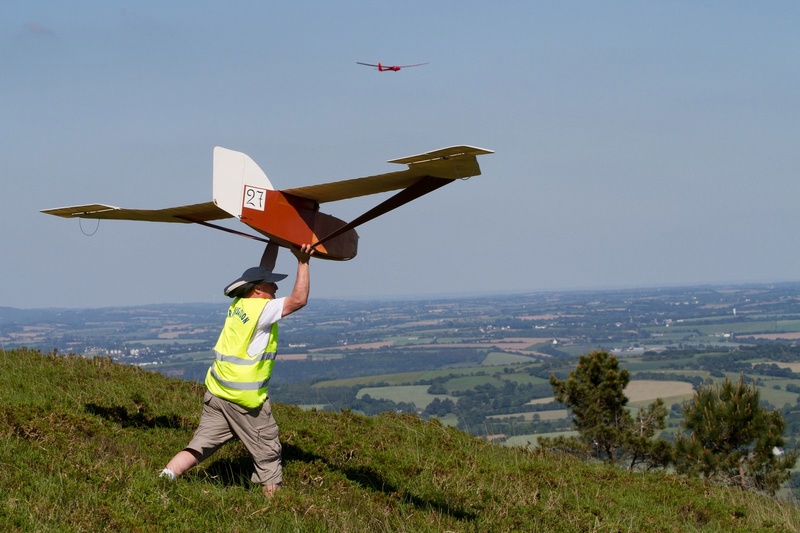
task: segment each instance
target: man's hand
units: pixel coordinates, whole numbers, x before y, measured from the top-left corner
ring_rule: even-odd
[[[310,244],[304,244],[298,249],[292,248],[291,250],[293,254],[297,259],[299,263],[308,263],[315,250],[314,250]]]

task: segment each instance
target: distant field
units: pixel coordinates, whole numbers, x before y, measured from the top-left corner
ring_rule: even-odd
[[[512,373],[503,376],[508,382],[514,382],[520,384],[537,384],[548,383],[548,379],[542,377],[534,376],[530,375],[526,373]]]
[[[631,403],[646,402],[653,401],[659,398],[663,399],[668,404],[667,399],[674,400],[681,398],[691,398],[694,393],[693,387],[691,383],[680,381],[635,380],[631,380],[625,390],[625,394]]]
[[[775,322],[757,321],[738,323],[725,322],[711,317],[705,317],[694,320],[686,320],[669,325],[644,327],[640,330],[655,335],[660,335],[671,340],[676,340],[686,336],[699,334],[705,336],[728,333],[749,336],[777,330]],[[790,325],[779,321],[781,331],[796,331],[794,324]],[[697,324],[700,320],[704,324]]]
[[[528,405],[543,404],[552,402],[555,399],[552,397],[549,397],[545,398],[541,398],[532,400],[526,404]]]
[[[632,380],[625,389],[625,393],[631,404],[651,402],[658,398],[664,399],[667,404],[691,398],[694,392],[691,383],[676,381]],[[502,415],[493,415],[488,418],[502,419],[517,416],[523,416],[526,421],[532,420],[535,415],[539,415],[539,420],[551,420],[567,417],[567,410],[563,409],[555,410]],[[553,401],[552,397],[531,400],[528,405],[546,404]]]
[[[766,364],[774,364],[781,368],[789,368],[792,372],[796,373],[800,372],[800,362],[796,363],[771,362],[766,362]]]
[[[171,357],[176,360],[185,358],[194,361],[212,361],[214,357],[213,352],[209,351],[204,351],[200,352],[190,352],[175,354]]]
[[[565,418],[569,415],[567,409],[557,409],[555,410],[509,414],[497,415],[492,415],[486,418],[495,419],[505,419],[515,417],[521,417],[526,421],[534,420],[537,415],[539,420],[553,420]]]
[[[625,394],[629,399],[631,407],[635,410],[637,404],[646,404],[660,397],[668,405],[677,401],[688,400],[693,396],[693,388],[690,383],[678,381],[631,380],[625,390]],[[510,437],[503,445],[510,446],[535,447],[539,437],[545,436],[549,437],[577,435],[575,431],[553,433],[524,435]],[[534,419],[534,415],[539,415],[539,420],[553,420],[568,417],[568,410],[562,409],[549,411],[525,413],[521,415],[497,415],[489,417],[498,419],[507,418],[511,416],[523,416],[526,421]],[[539,404],[551,402],[553,398],[542,398],[529,402],[529,404]]]
[[[800,320],[762,320],[738,323],[722,322],[719,316],[720,324],[706,324],[713,319],[706,317],[694,320],[687,320],[675,323],[670,328],[644,328],[650,332],[660,331],[666,333],[687,333],[698,330],[702,335],[712,336],[716,334],[730,333],[736,335],[751,337],[760,337],[764,335],[778,335],[778,338],[787,338],[793,332],[800,332]],[[790,333],[764,333],[782,331]]]
[[[456,402],[457,398],[441,395],[432,395],[427,393],[428,385],[400,385],[405,383],[434,378],[438,375],[445,375],[454,370],[442,371],[416,372],[344,379],[316,383],[313,387],[369,385],[371,383],[387,383],[391,386],[374,387],[366,386],[359,390],[357,398],[367,394],[374,398],[386,399],[396,402],[409,402],[423,409],[435,398],[449,397]],[[688,400],[694,395],[692,384],[680,381],[638,380],[630,380],[625,392],[633,408],[635,404],[649,403],[660,397],[668,404]],[[500,388],[504,382],[493,376],[473,374],[476,369],[460,369],[465,375],[450,378],[444,385],[449,392],[469,390],[481,384],[490,384]],[[529,401],[530,405],[553,402],[552,396]],[[542,378],[531,377],[530,382],[545,382]],[[545,415],[539,411],[540,418],[545,419],[555,415]],[[498,354],[504,356],[509,354]]]
[[[785,390],[787,384],[798,385],[798,380],[789,378],[779,378],[761,377],[763,383],[759,388],[761,399],[770,403],[774,406],[779,409],[786,404],[796,405],[798,398],[798,394],[793,392],[789,392]],[[734,377],[732,376],[729,378],[735,381],[739,379],[739,376]]]
[[[377,349],[392,346],[399,348],[413,348],[435,344],[453,348],[459,347],[468,348],[493,348],[514,353],[531,352],[535,346],[553,340],[546,338],[530,338],[524,337],[510,338],[494,341],[464,342],[461,338],[451,337],[396,337],[385,341],[320,348],[311,350],[311,352],[326,351],[340,351],[364,349]]]
[[[631,403],[646,402],[650,402],[660,398],[666,401],[668,398],[673,401],[685,398],[692,398],[694,391],[692,386],[689,382],[677,381],[641,380],[631,380],[625,390],[625,393]],[[554,400],[552,397],[534,399],[528,403],[532,405],[548,403]]]
[[[397,385],[424,380],[429,380],[444,377],[460,376],[467,377],[473,376],[474,374],[487,371],[484,367],[465,367],[463,368],[447,368],[436,370],[366,376],[362,376],[332,380],[320,381],[312,385],[313,388],[319,388],[339,386],[367,386],[378,383],[387,383],[391,385]],[[534,382],[544,381],[541,378],[529,377],[529,381]],[[485,382],[487,378],[484,376],[475,383],[481,383]]]
[[[449,379],[444,385],[448,392],[463,391],[471,390],[477,386],[487,384],[497,387],[503,387],[503,382],[502,380],[492,376],[476,375],[468,375]]]
[[[188,325],[171,326],[159,328],[155,331],[158,331],[157,337],[163,339],[175,339],[183,335],[198,334],[205,333],[209,330],[206,328],[197,328],[192,325]]]
[[[596,345],[574,344],[568,345],[560,344],[554,347],[560,351],[569,354],[576,357],[588,354],[600,348]]]
[[[785,333],[763,334],[759,334],[747,335],[749,336],[758,339],[774,340],[783,339],[791,340],[796,339],[800,339],[800,332],[793,332],[791,333]]]
[[[141,344],[146,346],[161,345],[166,345],[164,344],[173,345],[173,344],[180,345],[205,344],[209,341],[198,339],[186,339],[164,338],[157,338],[155,339],[129,339],[125,341],[125,344]]]
[[[691,383],[678,381],[632,380],[625,390],[632,408],[642,404],[647,404],[660,397],[668,404],[690,399],[694,392]],[[391,386],[361,388],[357,394],[358,399],[367,394],[372,398],[411,403],[420,409],[424,409],[436,398],[449,398],[455,402],[458,398],[447,395],[434,395],[427,393],[429,385],[395,385]],[[502,387],[502,382],[495,377],[482,375],[467,375],[462,377],[452,378],[445,385],[448,391],[469,390],[480,384],[491,384]],[[567,417],[567,411],[563,409],[556,410],[498,415],[491,416],[490,418],[502,419],[520,415],[526,420],[532,420],[536,414],[540,420],[552,420]],[[379,377],[381,382],[407,383],[422,378],[421,373],[408,373]],[[352,386],[364,383],[364,378],[349,380],[338,380],[336,384],[341,385],[348,384]],[[553,401],[551,396],[530,401],[530,405],[546,403]]]
[[[482,363],[485,366],[493,366],[510,364],[527,363],[534,361],[532,358],[524,355],[511,354],[502,352],[491,352]]]
[[[293,361],[301,360],[305,360],[308,358],[308,354],[303,353],[301,354],[282,354],[278,353],[275,360],[295,360]]]
[[[322,351],[341,350],[373,349],[376,349],[390,346],[393,344],[390,342],[381,341],[377,342],[347,345],[331,347],[319,348],[308,350],[313,353]]]
[[[448,398],[456,402],[456,399],[445,395],[432,395],[427,392],[429,385],[408,385],[406,386],[376,387],[367,387],[360,389],[356,396],[359,399],[368,394],[370,397],[389,400],[396,403],[403,402],[407,402],[412,403],[417,409],[425,409],[434,399],[438,398],[442,400]]]
[[[409,372],[407,373],[387,374],[371,376],[364,376],[323,381],[318,382],[312,385],[312,388],[337,387],[350,387],[380,383],[386,383],[393,385],[418,381],[422,379],[426,379],[427,372]]]

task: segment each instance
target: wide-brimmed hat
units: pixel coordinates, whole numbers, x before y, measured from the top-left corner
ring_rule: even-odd
[[[226,296],[232,297],[241,297],[245,295],[254,284],[261,283],[273,283],[285,279],[287,274],[274,273],[270,269],[262,267],[250,267],[240,277],[225,287],[224,292]]]

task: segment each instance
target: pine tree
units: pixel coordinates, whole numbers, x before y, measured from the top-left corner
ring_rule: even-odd
[[[784,451],[784,422],[779,412],[767,410],[761,406],[759,391],[755,385],[746,383],[743,375],[736,384],[727,379],[718,384],[706,383],[695,394],[692,400],[684,406],[684,426],[690,433],[678,435],[675,447],[675,462],[677,471],[685,474],[702,476],[729,485],[738,486],[744,489],[753,488],[774,494],[783,482],[787,480],[798,457],[797,450]]]
[[[628,399],[623,392],[630,380],[629,372],[619,367],[619,361],[613,356],[604,351],[595,351],[580,358],[576,369],[563,381],[551,376],[550,381],[556,400],[567,405],[572,414],[573,423],[579,434],[579,438],[540,439],[541,448],[551,447],[572,453],[584,451],[593,457],[605,460],[613,464],[624,459],[629,459],[629,470],[641,464],[647,467],[662,466],[669,462],[671,449],[669,443],[652,439],[656,431],[664,428],[667,411],[660,399],[647,408],[640,411],[635,420],[627,408]]]

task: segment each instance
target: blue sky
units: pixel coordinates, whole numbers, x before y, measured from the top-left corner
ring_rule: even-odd
[[[359,256],[348,262],[315,261],[312,267],[312,297],[343,298],[462,295],[568,289],[797,280],[800,252],[797,246],[800,154],[800,4],[793,2],[287,2],[7,1],[0,6],[0,159],[2,165],[0,225],[0,307],[97,307],[161,303],[225,301],[221,288],[260,258],[262,244],[197,226],[67,220],[40,214],[39,209],[93,202],[153,209],[211,199],[211,155],[215,144],[245,152],[263,168],[278,189],[393,171],[387,160],[461,143],[496,151],[479,159],[484,175],[446,187],[360,228]],[[322,210],[344,219],[354,218],[381,198],[329,203]],[[381,74],[355,62],[429,65]],[[295,267],[292,255],[283,251],[277,269],[292,274],[278,294],[288,294]]]

